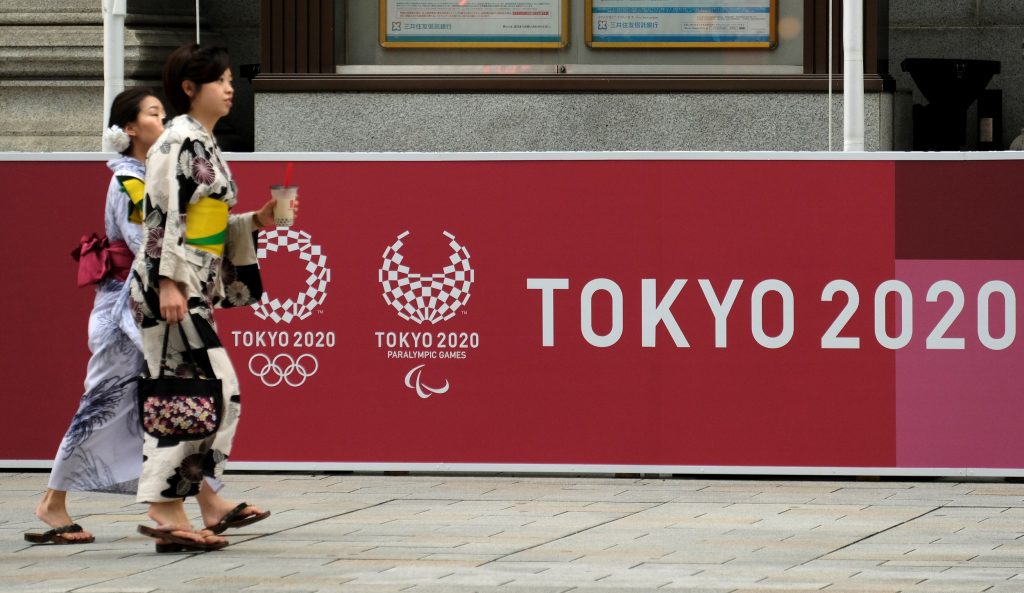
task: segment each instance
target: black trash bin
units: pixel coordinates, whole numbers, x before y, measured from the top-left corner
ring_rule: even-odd
[[[913,150],[961,150],[966,148],[967,111],[978,98],[993,76],[1000,72],[1001,65],[1000,61],[915,58],[907,58],[901,64],[902,71],[909,73],[928,104],[913,106]]]

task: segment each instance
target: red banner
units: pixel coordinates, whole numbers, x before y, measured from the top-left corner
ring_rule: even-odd
[[[1024,468],[1018,295],[1024,294],[1024,203],[1016,196],[1024,161],[784,160],[557,160],[539,157],[535,160],[363,161],[297,161],[293,181],[300,186],[301,214],[295,226],[262,233],[259,249],[267,294],[253,309],[220,311],[217,322],[242,382],[243,417],[233,461],[358,464],[544,464],[554,468],[589,465],[682,468]],[[108,171],[98,162],[0,162],[15,214],[2,242],[14,269],[2,298],[8,315],[2,362],[9,383],[1,397],[17,419],[0,436],[0,459],[50,459],[77,404],[86,361],[85,329],[92,294],[74,289],[74,266],[67,254],[81,234],[100,229]],[[258,207],[284,175],[285,162],[234,162],[243,210]]]

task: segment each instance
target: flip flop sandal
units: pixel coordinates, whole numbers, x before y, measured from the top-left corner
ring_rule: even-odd
[[[45,544],[50,543],[60,545],[85,544],[94,543],[95,537],[91,536],[79,539],[71,539],[64,537],[65,534],[74,533],[80,533],[84,531],[80,525],[76,524],[72,524],[52,529],[43,533],[25,533],[24,536],[25,541],[35,544]]]
[[[155,549],[156,553],[196,553],[206,551],[197,548],[176,543],[158,543],[155,544]]]
[[[214,525],[205,528],[215,534],[219,534],[228,529],[240,528],[247,526],[265,519],[271,515],[271,511],[267,511],[245,515],[244,516],[243,511],[251,506],[245,502],[242,502],[226,515],[221,521]]]
[[[185,529],[173,526],[159,526],[155,528],[144,525],[138,525],[137,530],[140,534],[159,540],[163,540],[163,542],[158,542],[156,546],[165,546],[176,545],[180,548],[188,548],[192,551],[203,552],[218,550],[229,546],[227,541],[214,543],[200,542],[187,538],[174,535],[174,531],[184,532],[199,533],[185,527]],[[164,553],[172,551],[170,547],[163,547]],[[183,551],[179,549],[173,551]],[[158,552],[162,551],[158,548]]]

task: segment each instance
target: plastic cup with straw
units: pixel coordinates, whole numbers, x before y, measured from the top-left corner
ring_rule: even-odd
[[[298,194],[298,186],[291,184],[294,167],[293,163],[289,162],[286,167],[286,172],[284,185],[274,185],[270,187],[272,196],[275,200],[274,215],[275,225],[279,227],[290,227],[294,222],[294,203]]]

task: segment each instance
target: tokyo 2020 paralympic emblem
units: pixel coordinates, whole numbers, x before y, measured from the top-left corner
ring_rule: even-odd
[[[257,252],[257,259],[265,259],[268,252],[277,252],[283,249],[289,253],[297,252],[300,260],[307,262],[304,266],[309,273],[306,279],[306,289],[294,297],[282,301],[276,298],[272,299],[265,290],[260,301],[251,306],[259,319],[270,319],[277,323],[289,323],[296,319],[307,319],[325,301],[327,285],[330,281],[330,270],[326,265],[327,259],[320,246],[312,244],[310,235],[304,231],[297,231],[284,227],[279,227],[260,234]]]
[[[448,240],[452,253],[449,257],[450,265],[444,267],[440,273],[425,275],[411,272],[408,266],[402,265],[403,257],[401,250],[404,245],[403,239],[411,234],[408,230],[399,235],[394,243],[386,248],[378,277],[383,289],[383,297],[386,303],[395,309],[401,318],[419,324],[426,322],[433,324],[451,319],[460,308],[466,305],[470,297],[470,289],[475,277],[468,250],[458,242],[453,234],[444,230],[443,234]]]
[[[385,249],[378,277],[385,303],[396,311],[400,318],[421,325],[427,324],[434,325],[449,320],[467,304],[475,277],[467,248],[458,241],[453,233],[443,231],[450,250],[447,264],[439,272],[431,274],[416,273],[403,263],[405,259],[402,250],[410,234],[408,230],[397,236],[396,240]],[[388,349],[388,358],[418,360],[451,359],[467,358],[467,348],[477,348],[480,337],[475,333],[417,331],[413,332],[377,332],[378,347]],[[438,377],[433,377],[437,387],[427,386],[422,377],[426,364],[420,363],[405,374],[404,387],[414,391],[422,399],[449,392],[450,384],[446,378],[441,386]]]

